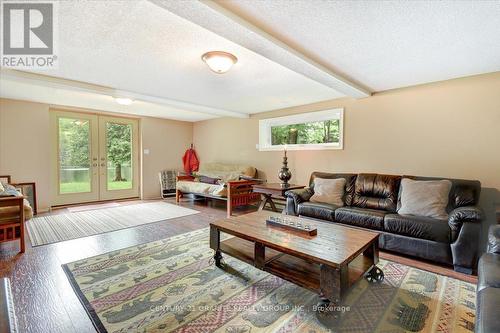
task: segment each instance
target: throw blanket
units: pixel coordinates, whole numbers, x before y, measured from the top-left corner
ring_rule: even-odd
[[[17,191],[15,187],[9,184],[2,184],[3,186],[3,191],[0,192],[0,197],[2,197],[21,196],[22,194],[18,191]]]

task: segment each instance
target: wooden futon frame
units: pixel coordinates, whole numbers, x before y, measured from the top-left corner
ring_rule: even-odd
[[[178,203],[181,197],[185,194],[195,194],[193,195],[219,200],[223,200],[227,202],[227,217],[230,217],[235,207],[243,206],[255,203],[260,201],[261,197],[259,193],[253,193],[253,185],[261,183],[257,180],[239,180],[237,181],[230,181],[226,183],[227,189],[227,196],[225,197],[217,196],[208,194],[192,193],[184,193],[177,189],[176,190],[176,202]],[[190,176],[177,176],[177,181],[194,181],[194,177]]]

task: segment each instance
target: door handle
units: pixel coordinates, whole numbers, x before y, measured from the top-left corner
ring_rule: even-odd
[[[99,164],[95,163],[94,162],[93,167],[97,167],[98,165]]]
[[[101,167],[105,167],[106,166],[105,163],[101,163]]]

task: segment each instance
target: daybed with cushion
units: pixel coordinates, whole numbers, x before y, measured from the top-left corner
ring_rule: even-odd
[[[25,251],[24,226],[25,221],[31,219],[33,215],[33,210],[29,203],[21,193],[17,191],[14,184],[10,184],[10,176],[0,176],[0,178],[5,178],[9,180],[8,183],[0,183],[0,243],[19,239],[20,243],[20,252],[23,253]]]
[[[227,201],[227,217],[232,215],[233,208],[250,204],[260,200],[260,194],[253,192],[252,185],[259,183],[256,177],[257,172],[255,168],[248,166],[217,163],[208,163],[201,166],[199,171],[190,176],[178,176],[176,186],[176,201],[179,202],[180,198],[185,194],[192,194],[214,199]]]
[[[311,175],[309,188],[287,191],[287,214],[346,224],[354,227],[370,229],[380,232],[379,243],[380,248],[455,266],[455,270],[470,274],[476,266],[478,253],[478,243],[483,213],[478,204],[481,187],[479,181],[406,176],[371,174],[339,174],[315,172]],[[431,217],[424,214],[411,214],[411,205],[416,206],[429,200],[430,193],[414,193],[419,198],[414,198],[411,204],[402,201],[412,201],[410,189],[423,185],[422,181],[430,181],[439,188],[445,188],[441,199],[442,213]],[[334,198],[328,197],[321,203],[314,199],[315,183],[322,184],[323,179],[341,179],[343,192],[334,204]],[[402,178],[408,191],[403,194]],[[435,210],[438,205],[434,203],[430,207]]]

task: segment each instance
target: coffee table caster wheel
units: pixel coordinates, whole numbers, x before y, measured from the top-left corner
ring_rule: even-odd
[[[215,263],[215,266],[219,268],[223,268],[224,265],[223,264],[222,258],[223,258],[220,252],[221,251],[216,251],[214,254],[213,258]]]
[[[365,278],[366,278],[368,282],[373,283],[381,283],[384,279],[384,274],[382,270],[376,266],[375,266],[366,274]]]
[[[340,318],[340,314],[333,310],[335,306],[327,299],[321,299],[316,308],[316,316],[318,320],[321,324],[327,328],[333,328],[338,326]]]

